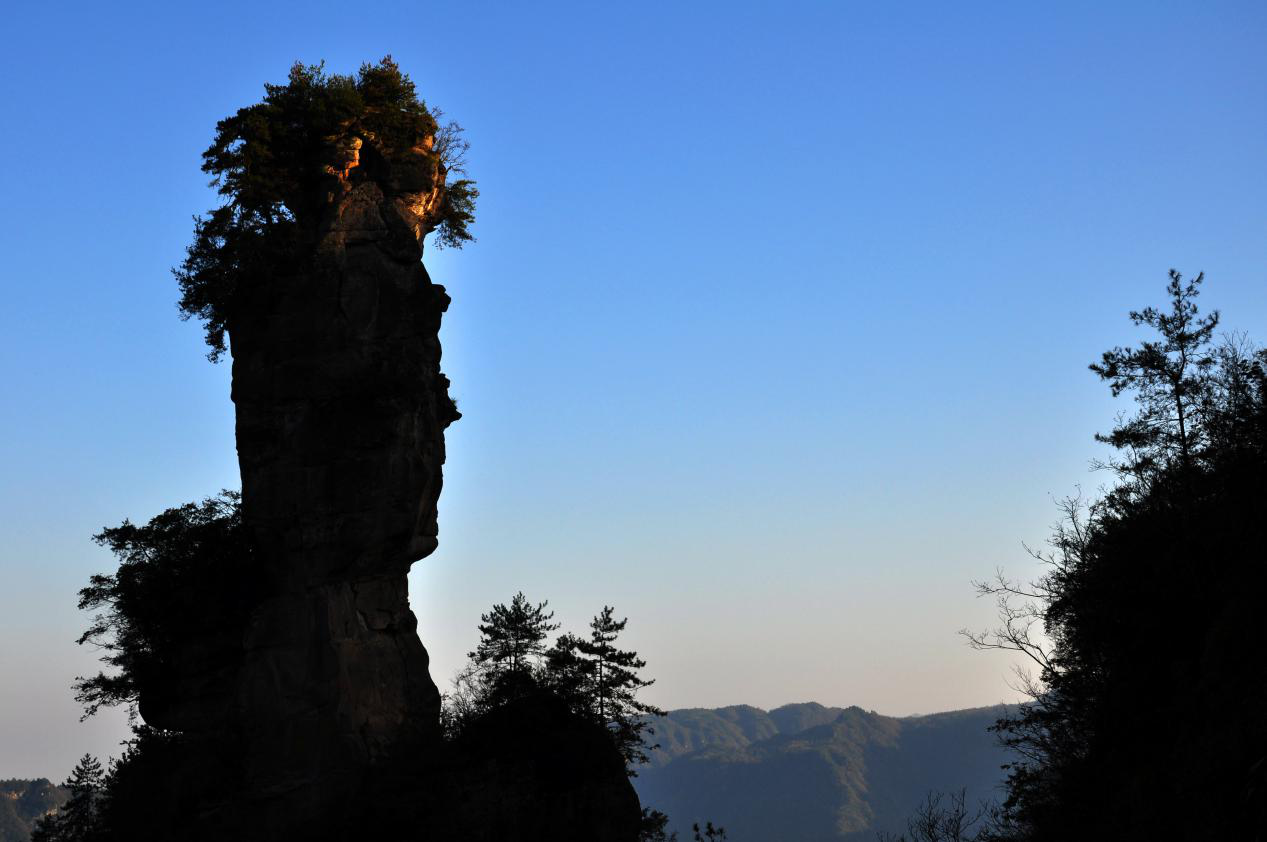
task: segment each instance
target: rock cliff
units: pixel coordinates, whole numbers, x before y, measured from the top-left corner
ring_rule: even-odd
[[[258,601],[246,631],[237,688],[252,791],[279,797],[285,810],[311,810],[353,786],[360,770],[398,755],[414,755],[436,739],[439,698],[408,602],[406,575],[411,564],[435,550],[446,426],[458,417],[440,367],[438,329],[449,300],[443,288],[431,282],[421,262],[421,240],[443,179],[423,149],[402,151],[394,161],[370,145],[341,172],[332,172],[315,240],[316,264],[309,273],[272,279],[243,298],[230,329],[244,520],[254,537],[262,568]]]
[[[268,86],[265,101],[221,122],[204,168],[216,177],[228,202],[198,223],[188,258],[178,271],[183,313],[205,319],[214,357],[230,342],[246,559],[200,567],[232,578],[221,601],[188,618],[158,672],[141,681],[140,708],[147,723],[177,734],[132,760],[135,773],[179,794],[171,819],[150,812],[148,821],[165,826],[197,816],[182,838],[353,840],[371,829],[382,838],[536,840],[579,839],[630,842],[637,837],[639,807],[619,753],[602,728],[580,720],[547,699],[496,713],[453,744],[440,738],[438,694],[408,602],[409,567],[435,550],[446,428],[459,417],[441,370],[440,324],[450,298],[422,267],[423,239],[434,230],[443,242],[461,244],[473,209],[473,183],[447,180],[463,148],[454,126],[441,128],[395,65],[387,60],[352,77],[327,77],[320,68],[295,66],[288,86]]]

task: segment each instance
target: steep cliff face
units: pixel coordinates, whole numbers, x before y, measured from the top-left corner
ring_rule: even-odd
[[[446,426],[458,417],[441,370],[438,330],[449,300],[443,288],[431,282],[421,262],[421,240],[438,181],[422,148],[394,163],[374,153],[367,167],[358,142],[352,166],[329,175],[328,206],[321,215],[311,272],[275,279],[245,296],[230,331],[244,520],[253,534],[262,567],[257,602],[244,637],[245,653],[237,684],[237,702],[249,756],[246,764],[251,790],[285,797],[287,810],[318,804],[331,791],[346,792],[359,770],[397,755],[416,755],[437,739],[438,695],[407,599],[408,567],[435,550]]]
[[[459,744],[442,740],[439,729],[440,700],[407,598],[408,568],[435,550],[447,426],[459,417],[440,367],[439,328],[450,299],[422,266],[423,239],[431,232],[446,245],[467,242],[477,192],[472,181],[450,179],[465,149],[455,125],[441,127],[396,65],[387,59],[350,77],[329,76],[319,67],[293,67],[288,85],[267,85],[265,100],[221,121],[203,169],[216,178],[225,203],[198,220],[187,258],[177,270],[183,314],[204,319],[213,359],[230,343],[242,498],[211,519],[223,538],[168,583],[187,610],[162,611],[162,654],[136,683],[146,723],[162,728],[125,766],[127,777],[164,794],[165,812],[119,799],[119,823],[181,831],[178,838],[339,840],[373,838],[539,840],[568,838],[633,842],[640,809],[619,752],[604,729],[549,703],[504,711],[474,726]]]

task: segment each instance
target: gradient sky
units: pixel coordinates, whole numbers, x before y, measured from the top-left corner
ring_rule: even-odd
[[[668,707],[815,701],[905,714],[1010,701],[1007,657],[970,652],[955,630],[988,623],[993,613],[969,585],[998,567],[1033,576],[1021,543],[1041,544],[1057,514],[1052,499],[1108,481],[1088,466],[1103,450],[1091,440],[1122,409],[1085,368],[1105,347],[1137,339],[1125,312],[1161,300],[1167,268],[1208,273],[1202,304],[1223,310],[1226,326],[1267,340],[1267,49],[1267,4],[1149,3],[547,3],[21,4],[6,10],[3,64],[0,371],[0,776],[64,776],[80,753],[116,754],[124,719],[106,713],[82,725],[68,686],[96,657],[73,642],[87,620],[75,610],[75,589],[114,562],[90,534],[238,484],[227,366],[206,363],[199,326],[177,321],[170,267],[181,260],[194,216],[214,203],[198,164],[218,119],[254,101],[298,59],[345,73],[391,52],[429,101],[466,126],[481,194],[474,246],[426,255],[430,272],[455,299],[443,326],[444,366],[465,417],[450,430],[439,551],[413,568],[412,601],[442,689],[474,643],[479,613],[521,588],[577,631],[607,602],[630,619],[626,642],[648,659],[652,701]]]

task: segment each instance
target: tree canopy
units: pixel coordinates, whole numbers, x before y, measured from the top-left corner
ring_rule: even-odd
[[[415,193],[439,192],[424,222],[425,232],[434,232],[436,245],[460,247],[473,238],[470,232],[478,190],[469,178],[448,179],[465,173],[466,142],[457,123],[440,124],[441,111],[429,107],[418,96],[414,83],[389,56],[376,64],[364,64],[355,76],[326,73],[323,65],[293,65],[286,85],[266,84],[264,100],[218,122],[213,142],[203,154],[203,170],[212,176],[223,203],[195,221],[194,239],[182,264],[173,270],[182,292],[179,304],[182,317],[204,320],[211,360],[222,356],[240,292],[275,277],[310,270],[321,211],[332,198],[332,182],[339,174],[354,178],[386,178],[399,189]],[[349,173],[349,164],[363,156],[364,164]]]
[[[1190,469],[1194,451],[1205,443],[1205,416],[1218,410],[1210,390],[1214,387],[1210,375],[1219,360],[1210,345],[1220,317],[1217,311],[1201,318],[1196,302],[1204,273],[1185,283],[1177,271],[1171,270],[1167,290],[1170,300],[1169,312],[1151,307],[1129,313],[1133,324],[1153,327],[1159,338],[1143,342],[1138,348],[1120,347],[1104,352],[1100,361],[1089,368],[1108,384],[1115,397],[1127,392],[1134,393],[1140,411],[1105,435],[1096,438],[1128,454],[1130,458],[1122,467],[1135,477],[1145,476],[1170,461],[1177,461],[1184,470]]]
[[[102,789],[106,776],[100,763],[95,757],[86,754],[78,762],[64,786],[70,793],[69,799],[57,810],[48,814],[37,823],[31,835],[32,842],[89,842],[97,832]]]
[[[612,606],[606,606],[592,619],[588,639],[569,634],[562,635],[547,654],[548,682],[566,697],[576,700],[584,714],[607,728],[625,760],[631,775],[636,774],[635,766],[648,760],[646,749],[656,747],[645,745],[644,738],[654,733],[649,717],[664,715],[664,711],[639,699],[638,692],[654,683],[654,679],[642,679],[639,672],[647,663],[634,652],[618,648],[615,643],[627,624],[627,618],[616,620]]]
[[[468,655],[478,664],[484,665],[496,671],[516,672],[527,671],[537,666],[545,649],[544,641],[550,632],[558,628],[559,624],[551,623],[553,612],[545,612],[548,602],[532,605],[521,591],[514,595],[509,605],[495,604],[489,613],[481,615],[479,630],[481,638],[476,650]]]
[[[647,759],[645,738],[654,733],[649,718],[664,715],[662,710],[639,699],[637,693],[653,683],[638,674],[647,664],[636,652],[619,649],[616,642],[628,619],[615,619],[613,607],[607,606],[592,619],[588,639],[565,632],[548,650],[544,643],[549,633],[560,627],[546,610],[548,602],[533,604],[521,591],[507,604],[498,604],[481,616],[479,645],[469,654],[470,662],[455,680],[455,692],[448,696],[444,714],[446,730],[455,735],[470,721],[517,698],[535,694],[550,694],[564,701],[577,716],[604,727],[619,751],[630,775],[636,774],[634,767]]]
[[[99,533],[93,540],[112,551],[120,562],[114,574],[95,574],[79,594],[79,609],[97,611],[78,643],[94,645],[103,652],[101,660],[112,670],[76,680],[75,690],[87,717],[103,706],[137,704],[142,690],[181,668],[185,660],[184,643],[195,637],[226,628],[229,635],[238,634],[249,598],[244,582],[253,556],[247,530],[243,527],[238,493],[226,491],[215,497],[168,509],[140,527],[128,521]]]
[[[1135,348],[1113,348],[1091,367],[1116,394],[1133,394],[1139,411],[1102,439],[1125,455],[1113,463],[1118,481],[1099,498],[1068,500],[1048,551],[1038,553],[1047,573],[1029,586],[1001,577],[979,588],[998,599],[1003,622],[994,632],[970,635],[975,646],[1023,651],[1039,669],[1026,686],[1033,700],[998,724],[999,736],[1019,757],[1010,767],[1004,809],[990,838],[1016,840],[1207,838],[1250,839],[1267,824],[1267,688],[1255,617],[1267,577],[1267,372],[1267,353],[1235,338],[1214,343],[1217,314],[1201,317],[1196,305],[1201,276],[1187,283],[1171,272],[1168,309],[1135,311],[1130,318],[1158,335]]]

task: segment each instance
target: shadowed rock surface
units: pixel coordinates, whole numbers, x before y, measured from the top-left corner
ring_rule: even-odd
[[[436,739],[439,698],[408,602],[406,577],[410,564],[435,550],[445,427],[457,417],[440,365],[438,329],[449,300],[442,287],[431,283],[421,263],[421,241],[430,194],[416,194],[381,155],[376,167],[360,179],[341,174],[331,177],[332,201],[322,218],[317,245],[319,270],[305,276],[281,278],[253,292],[230,329],[244,517],[263,563],[261,590],[244,639],[245,655],[237,685],[253,791],[295,795],[286,799],[286,809],[315,809],[332,791],[345,796],[359,770],[397,754],[414,755]],[[405,155],[412,173],[423,154]]]

